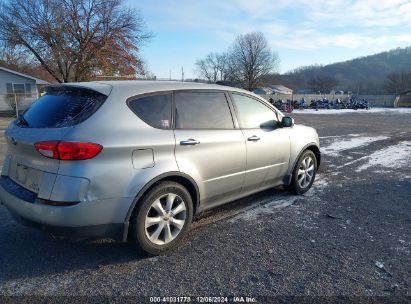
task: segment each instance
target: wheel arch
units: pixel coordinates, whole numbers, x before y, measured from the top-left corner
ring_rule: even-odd
[[[133,211],[135,207],[144,195],[146,193],[160,182],[167,181],[173,181],[178,183],[185,187],[190,194],[193,204],[193,214],[195,214],[199,204],[200,200],[200,196],[199,189],[195,181],[189,176],[181,172],[176,171],[162,174],[154,178],[147,183],[138,193],[134,199],[127,213],[124,223],[123,235],[122,240],[123,242],[127,241],[130,223],[130,219],[132,215]]]
[[[321,160],[321,153],[319,148],[317,144],[313,143],[312,143],[305,145],[301,150],[295,159],[292,166],[290,172],[283,178],[284,185],[289,185],[291,182],[292,177],[292,173],[298,161],[298,160],[301,156],[306,150],[311,150],[314,154],[316,158],[317,166],[317,171],[320,166]]]
[[[306,150],[303,151],[307,150],[311,150],[314,154],[316,158],[317,164],[317,170],[320,166],[321,162],[321,153],[319,147],[316,145],[311,145],[304,149]],[[304,152],[302,151],[299,156],[299,158],[302,153]]]

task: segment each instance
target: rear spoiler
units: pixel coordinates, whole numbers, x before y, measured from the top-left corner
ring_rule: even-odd
[[[92,82],[88,83],[74,83],[54,84],[45,86],[45,91],[48,92],[58,91],[65,90],[82,90],[93,91],[102,94],[102,95],[109,96],[112,90],[112,86],[107,84],[98,83]]]

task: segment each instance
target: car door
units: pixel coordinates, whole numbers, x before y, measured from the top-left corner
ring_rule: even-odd
[[[249,191],[256,188],[261,188],[269,185],[273,186],[282,183],[282,178],[287,172],[290,156],[290,146],[289,133],[287,128],[282,128],[281,124],[278,120],[276,112],[262,101],[255,98],[244,94],[232,93],[231,95],[238,117],[239,123],[245,138],[247,155],[246,158],[246,173],[244,187],[244,191]]]
[[[227,94],[223,91],[176,91],[174,95],[175,105],[175,131],[176,144],[175,155],[179,170],[195,179],[200,190],[200,201],[206,205],[213,205],[227,197],[240,192],[244,182],[245,173],[246,149],[243,134],[239,128],[235,128]]]

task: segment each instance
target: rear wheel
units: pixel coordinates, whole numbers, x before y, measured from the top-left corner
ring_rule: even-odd
[[[193,216],[193,210],[191,197],[187,190],[180,184],[173,182],[161,182],[149,191],[142,199],[133,213],[131,229],[130,233],[136,246],[148,255],[159,255],[168,252],[177,246],[185,236],[187,232]]]
[[[311,187],[314,181],[317,169],[317,163],[315,155],[311,150],[305,150],[299,158],[293,172],[291,183],[289,188],[291,193],[298,194],[302,194],[308,191]]]

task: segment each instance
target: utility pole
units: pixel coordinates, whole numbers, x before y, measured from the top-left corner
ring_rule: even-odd
[[[171,69],[169,72],[169,79],[171,82]]]
[[[183,65],[181,70],[182,72],[182,82],[184,82],[184,74]]]

